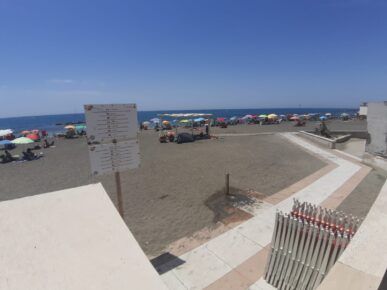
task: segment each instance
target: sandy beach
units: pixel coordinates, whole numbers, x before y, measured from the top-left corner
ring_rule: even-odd
[[[268,132],[268,134],[252,136],[228,136],[179,145],[174,143],[159,144],[157,132],[151,131],[142,131],[139,136],[141,156],[141,168],[123,173],[121,178],[124,195],[125,221],[148,256],[155,256],[161,253],[171,242],[191,234],[205,227],[210,227],[216,223],[216,213],[205,203],[213,196],[223,191],[225,174],[230,172],[230,182],[233,191],[244,192],[252,191],[263,196],[267,196],[277,192],[324,167],[325,163],[274,133],[299,130],[312,129],[317,125],[311,122],[307,127],[298,128],[289,123],[262,126],[247,125],[231,126],[226,129],[213,128],[212,134],[222,133],[231,134]],[[36,150],[44,152],[44,157],[35,161],[0,165],[0,200],[6,200],[98,182],[102,182],[114,203],[116,199],[113,175],[100,178],[91,178],[86,139],[80,138],[72,140],[57,139],[55,148]],[[376,179],[381,181],[384,177],[377,175],[366,180],[355,196],[347,200],[342,210],[358,206],[359,200],[364,199],[365,188]],[[365,122],[355,121],[345,122],[333,120],[330,124],[332,130],[361,130],[365,128]],[[11,153],[18,153],[19,148]],[[374,189],[378,189],[379,181]]]

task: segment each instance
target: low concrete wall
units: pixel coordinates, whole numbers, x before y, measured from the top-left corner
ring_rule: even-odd
[[[332,135],[348,135],[348,133],[351,137],[352,138],[367,139],[368,141],[369,135],[367,131],[354,131],[349,130],[351,131],[330,131]]]
[[[387,214],[385,209],[387,204],[387,180],[365,219],[353,239],[318,288],[318,290],[347,289],[356,290],[373,289],[375,290],[379,288],[385,274],[387,266]]]
[[[317,135],[304,131],[300,131],[299,133],[300,136],[315,142],[320,144],[324,146],[325,147],[332,149],[335,149],[335,140],[327,138]]]
[[[332,139],[331,139],[321,136],[308,132],[304,131],[300,131],[300,136],[304,137],[320,144],[326,147],[331,149],[335,149],[335,144],[344,142],[350,139],[351,137],[351,135],[349,134]]]

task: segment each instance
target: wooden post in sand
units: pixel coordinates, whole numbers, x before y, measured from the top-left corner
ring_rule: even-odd
[[[119,214],[120,214],[123,219],[124,217],[123,203],[122,196],[121,183],[120,176],[120,172],[115,172],[115,178],[116,188],[117,198],[118,208]]]
[[[225,179],[225,194],[228,195],[230,194],[229,185],[229,175],[231,174],[227,173],[226,172]]]

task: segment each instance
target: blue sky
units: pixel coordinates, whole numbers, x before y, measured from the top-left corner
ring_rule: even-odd
[[[110,1],[0,0],[0,90],[1,108],[0,117],[81,112],[83,103],[99,103],[136,102],[141,110],[174,109],[290,107],[357,107],[360,102],[387,100],[387,1],[355,0],[282,0],[162,0]]]

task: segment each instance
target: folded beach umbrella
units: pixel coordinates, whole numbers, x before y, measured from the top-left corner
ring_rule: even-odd
[[[13,130],[9,129],[4,129],[6,130],[0,130],[0,137],[9,135],[13,133]]]
[[[278,117],[278,115],[274,114],[269,114],[268,117],[270,119],[277,119]]]
[[[11,143],[16,144],[28,144],[33,143],[35,142],[31,139],[26,137],[19,137],[21,138],[17,138],[11,141]]]

